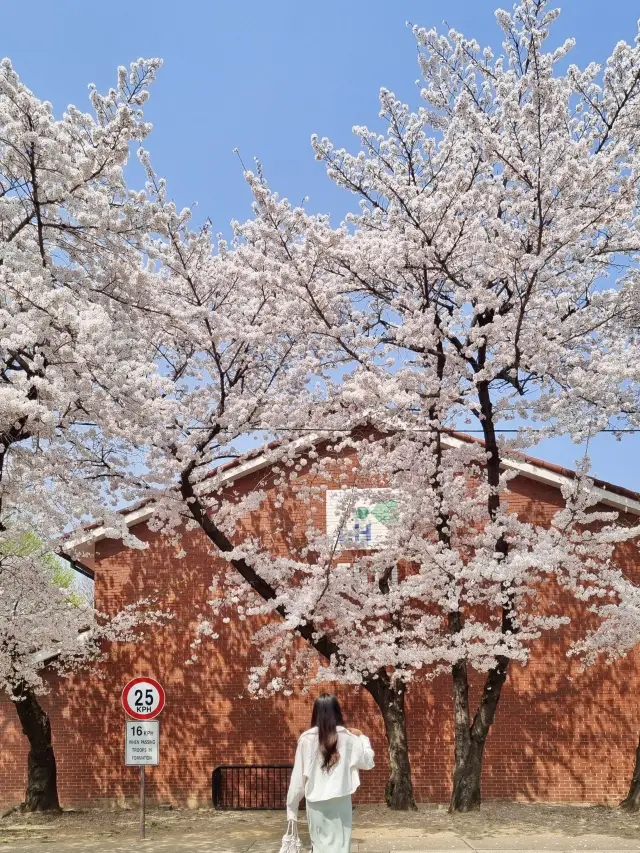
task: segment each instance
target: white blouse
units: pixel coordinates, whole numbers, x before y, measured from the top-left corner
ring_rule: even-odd
[[[359,770],[368,770],[374,768],[374,754],[368,737],[364,735],[353,735],[345,727],[337,726],[339,760],[328,770],[322,769],[322,756],[319,749],[317,727],[312,728],[302,734],[298,742],[293,770],[287,797],[287,820],[296,820],[299,803],[304,796],[308,802],[322,801],[352,794],[360,785]]]

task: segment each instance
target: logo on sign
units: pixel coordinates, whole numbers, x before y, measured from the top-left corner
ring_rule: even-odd
[[[398,502],[393,499],[375,500],[376,489],[364,490],[355,489],[351,491],[341,490],[328,490],[326,494],[327,534],[336,537],[337,543],[343,548],[378,548],[384,541],[388,527],[397,520]],[[385,497],[389,494],[388,490],[384,490]]]

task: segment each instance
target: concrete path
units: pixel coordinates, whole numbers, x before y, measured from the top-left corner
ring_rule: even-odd
[[[621,853],[625,851],[640,851],[640,837],[637,841],[608,836],[584,835],[571,838],[554,835],[521,835],[474,838],[452,832],[441,832],[409,838],[353,840],[351,853],[449,853],[454,850],[469,853],[509,853],[533,853],[539,851],[554,853],[579,853],[586,850],[595,853]],[[50,836],[33,837],[28,840],[4,841],[0,847],[0,853],[45,853],[135,853],[222,853],[278,853],[280,846],[279,839],[254,841],[235,839],[212,838],[210,833],[188,832],[177,836],[172,835],[154,838],[152,834],[143,841],[134,837],[53,840]],[[307,853],[309,848],[306,839],[302,853]]]

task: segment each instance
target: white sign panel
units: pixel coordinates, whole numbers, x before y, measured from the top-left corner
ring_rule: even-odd
[[[159,764],[159,720],[140,721],[134,720],[125,722],[125,766],[155,766]]]
[[[388,526],[394,523],[397,513],[397,501],[393,499],[392,494],[389,489],[346,489],[344,490],[326,490],[326,535],[337,537],[338,544],[344,549],[366,549],[380,547],[386,537]]]

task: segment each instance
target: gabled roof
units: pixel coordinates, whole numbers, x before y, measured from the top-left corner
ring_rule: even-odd
[[[575,471],[514,451],[503,462],[503,467],[516,472],[523,477],[537,481],[558,489],[577,477]],[[640,493],[600,480],[593,480],[595,495],[601,503],[621,512],[640,516]],[[274,461],[263,449],[248,458],[227,463],[216,470],[221,485],[228,485],[248,475],[268,467]],[[99,521],[92,525],[84,528],[66,542],[65,551],[81,562],[93,548],[96,542],[109,537],[110,530]],[[153,514],[153,500],[149,499],[122,510],[128,529],[149,520]],[[451,431],[443,435],[443,443],[450,448],[460,447],[467,443],[485,444],[482,440],[462,433]],[[319,435],[300,439],[292,444],[302,447],[327,439]],[[273,442],[266,449],[273,449],[279,443]]]

